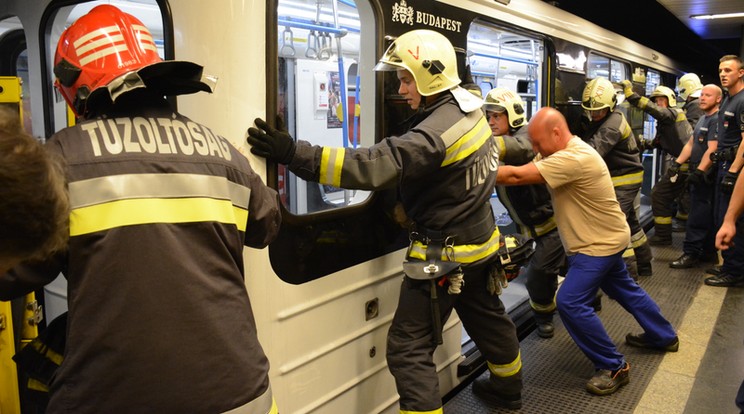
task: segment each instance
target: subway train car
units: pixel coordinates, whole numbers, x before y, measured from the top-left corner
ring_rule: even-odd
[[[461,75],[468,73],[484,93],[497,86],[516,90],[526,103],[529,116],[542,106],[557,106],[577,129],[583,115],[580,104],[583,87],[592,77],[603,76],[614,82],[632,79],[637,90],[646,94],[659,85],[673,86],[685,70],[657,50],[652,50],[538,0],[408,0],[274,0],[260,1],[136,0],[3,0],[0,4],[0,70],[4,85],[16,85],[17,93],[3,101],[18,105],[27,131],[42,140],[76,121],[55,88],[52,70],[55,46],[64,28],[99,3],[112,4],[139,18],[152,32],[162,58],[197,62],[218,82],[214,93],[170,97],[180,112],[210,127],[236,145],[270,186],[278,190],[283,206],[283,225],[278,239],[264,250],[245,249],[246,284],[256,316],[260,340],[270,359],[273,392],[282,413],[394,413],[399,411],[394,383],[385,361],[386,336],[397,302],[408,235],[390,216],[395,193],[346,190],[304,181],[283,168],[252,155],[244,139],[256,116],[271,120],[282,113],[292,136],[321,145],[344,147],[368,146],[387,136],[400,133],[402,122],[412,114],[397,91],[396,75],[372,70],[391,40],[407,31],[426,27],[446,35],[457,49]],[[444,326],[444,342],[435,353],[442,395],[450,395],[481,370],[482,363],[455,313]],[[501,296],[524,337],[532,327],[525,285],[518,277]],[[14,413],[24,404],[8,363],[15,340],[0,342],[3,371],[1,413]],[[64,277],[36,293],[41,327],[66,310]],[[654,120],[624,104],[636,135],[654,136]],[[647,181],[639,205],[642,213],[649,211],[648,198],[659,156],[646,153]],[[492,205],[505,233],[514,228],[495,194]],[[25,323],[17,316],[7,322]]]

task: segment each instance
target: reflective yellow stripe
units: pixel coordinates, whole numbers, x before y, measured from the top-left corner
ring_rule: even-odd
[[[446,154],[441,166],[445,166],[465,158],[477,151],[486,141],[492,137],[492,133],[486,119],[481,114],[480,119],[474,127],[460,138],[452,145],[446,149]]]
[[[32,378],[29,378],[26,385],[28,389],[40,392],[49,392],[49,388],[43,382],[36,380]]]
[[[497,226],[488,241],[481,244],[473,244],[455,245],[452,250],[454,253],[454,258],[447,258],[445,250],[450,250],[444,248],[441,260],[446,261],[456,261],[462,263],[473,263],[479,260],[489,257],[499,250],[500,232]],[[411,247],[409,257],[421,260],[426,260],[426,251],[427,245],[415,240]]]
[[[675,120],[675,122],[688,122],[688,121],[684,112],[683,111],[679,111]]]
[[[631,247],[633,246],[628,246],[621,256],[624,258],[635,257],[635,253],[633,248]]]
[[[438,409],[427,411],[416,411],[404,410],[400,410],[400,414],[443,414],[443,408],[438,408]]]
[[[555,297],[552,302],[548,305],[544,305],[534,302],[530,299],[529,303],[530,303],[531,308],[535,311],[539,313],[551,313],[556,310],[557,305],[556,307]]]
[[[226,177],[197,174],[123,174],[119,175],[101,177],[73,182],[69,184],[71,209],[74,209],[118,200],[146,198],[212,198],[230,200],[237,206],[247,209],[251,191],[248,187],[229,181]]]
[[[319,177],[319,181],[321,184],[332,185],[340,188],[342,170],[345,153],[345,148],[339,148],[323,147],[321,157]]]
[[[507,364],[501,365],[494,364],[489,361],[487,364],[490,372],[494,375],[498,377],[504,378],[512,376],[516,374],[520,371],[522,367],[521,356],[521,350],[517,356],[515,360]]]
[[[493,138],[497,147],[499,155],[499,158],[503,158],[506,154],[506,147],[505,142],[503,136],[494,136]]]
[[[26,345],[35,349],[38,353],[42,355],[47,359],[59,366],[62,363],[63,357],[62,355],[54,351],[45,344],[44,344],[39,341],[33,341]]]
[[[672,218],[670,217],[654,217],[654,222],[657,224],[671,224],[672,222]]]
[[[82,208],[72,209],[70,216],[70,236],[76,236],[126,226],[146,224],[161,223],[216,222],[236,225],[239,230],[245,231],[248,214],[247,209],[235,206],[228,200],[220,200],[209,198],[186,198],[164,199],[151,198],[145,199],[119,200]]]
[[[610,178],[612,178],[613,186],[616,187],[627,185],[637,184],[641,184],[643,181],[643,176],[644,172],[639,170],[639,172],[618,176],[614,176]]]
[[[632,129],[626,119],[624,115],[623,114],[620,129],[622,132],[622,140],[626,139],[631,136],[632,132]]]
[[[534,226],[537,236],[541,236],[548,233],[549,232],[558,227],[554,219],[554,217],[550,217],[549,219],[542,223],[538,225]]]
[[[647,243],[647,238],[645,233],[641,230],[631,236],[631,245],[635,248],[639,247]]]

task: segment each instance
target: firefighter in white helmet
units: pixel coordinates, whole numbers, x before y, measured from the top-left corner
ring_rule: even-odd
[[[688,73],[679,78],[677,89],[679,98],[684,103],[682,107],[690,124],[694,128],[700,118],[704,113],[699,104],[700,100],[699,100],[703,86],[698,76],[694,73]]]
[[[636,198],[639,194],[643,183],[644,170],[641,160],[638,142],[630,126],[622,112],[617,107],[616,89],[608,79],[601,77],[595,77],[585,86],[582,96],[582,107],[586,112],[591,122],[581,138],[598,151],[605,161],[610,173],[617,198],[631,231],[631,243],[622,255],[632,276],[637,279],[638,276],[650,276],[652,272],[652,253],[645,233],[639,221],[634,204]]]
[[[234,412],[278,413],[269,382],[269,362],[258,340],[253,312],[245,287],[243,247],[263,248],[276,237],[281,220],[276,191],[267,187],[236,148],[212,130],[176,112],[163,96],[211,90],[211,84],[202,75],[202,67],[193,63],[161,60],[150,31],[135,17],[107,4],[96,6],[62,32],[55,56],[56,87],[80,118],[77,125],[58,131],[45,145],[66,160],[70,202],[68,250],[47,260],[18,266],[0,278],[0,299],[6,300],[39,288],[63,273],[68,283],[68,320],[65,355],[51,383],[47,413],[211,413]],[[165,137],[178,136],[168,144]]]
[[[658,183],[652,189],[652,206],[655,234],[649,240],[650,245],[672,245],[672,217],[674,213],[673,205],[676,198],[684,192],[688,169],[687,163],[680,165],[674,161],[680,154],[682,149],[692,134],[692,129],[682,109],[678,108],[674,93],[669,87],[659,86],[646,98],[634,93],[632,81],[623,80],[623,91],[627,101],[655,118],[657,122],[656,134],[649,148],[660,148],[665,152],[664,159],[664,164],[668,166]]]
[[[517,225],[521,232],[535,240],[535,251],[524,271],[527,289],[539,336],[543,338],[550,338],[554,336],[553,316],[556,310],[555,296],[559,274],[565,274],[566,256],[553,215],[553,207],[547,187],[543,184],[517,186],[496,186],[499,199]],[[508,89],[500,87],[490,90],[484,99],[483,107],[489,121],[493,135],[500,149],[499,160],[506,165],[523,165],[532,161],[535,156],[527,131],[527,116],[524,103],[519,95]]]
[[[498,296],[488,290],[497,258],[496,250],[500,236],[490,204],[498,163],[498,151],[481,108],[481,99],[461,87],[454,48],[445,36],[430,30],[412,30],[395,39],[384,54],[375,69],[396,72],[400,84],[398,92],[416,112],[409,130],[401,135],[387,137],[368,148],[339,148],[316,146],[301,140],[295,141],[287,132],[273,127],[260,118],[248,132],[252,153],[282,164],[303,179],[343,188],[375,190],[397,188],[404,211],[411,223],[410,232],[411,243],[404,266],[406,270],[397,310],[388,334],[387,355],[388,365],[396,381],[402,413],[443,413],[437,372],[432,355],[441,337],[442,326],[454,307],[487,362],[492,375],[480,394],[495,405],[512,409],[521,408],[522,366],[516,329]],[[465,274],[459,295],[453,288],[460,274]],[[439,280],[434,292],[430,292],[430,280]],[[426,263],[432,264],[427,275],[422,276]],[[439,306],[433,307],[431,297],[437,297]]]

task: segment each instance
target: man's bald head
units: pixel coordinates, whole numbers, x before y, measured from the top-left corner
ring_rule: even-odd
[[[544,107],[539,110],[531,120],[528,127],[529,136],[531,137],[534,151],[545,157],[565,148],[568,142],[573,136],[568,127],[565,117],[557,110],[551,107]]]

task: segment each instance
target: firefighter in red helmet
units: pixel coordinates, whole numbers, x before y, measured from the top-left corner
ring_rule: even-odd
[[[59,131],[46,144],[50,151],[60,154],[66,160],[71,209],[69,220],[70,237],[67,251],[43,262],[21,265],[0,276],[0,299],[7,300],[43,286],[63,272],[68,282],[68,319],[65,357],[50,384],[50,402],[46,413],[74,412],[78,414],[107,412],[216,413],[239,409],[243,412],[277,413],[268,376],[269,362],[258,340],[253,312],[244,284],[243,245],[262,249],[276,236],[281,221],[276,192],[265,186],[238,150],[213,130],[175,111],[163,96],[212,90],[199,64],[161,60],[149,31],[138,19],[110,5],[100,5],[85,14],[62,33],[55,57],[56,88],[81,119],[77,125]]]

